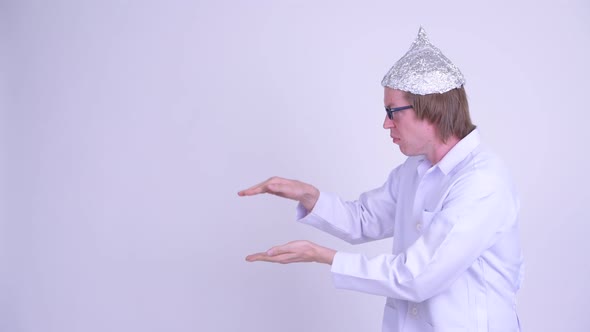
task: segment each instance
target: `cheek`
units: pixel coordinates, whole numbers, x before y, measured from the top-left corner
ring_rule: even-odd
[[[399,121],[396,123],[396,127],[400,132],[408,134],[416,133],[419,128],[414,124],[410,122],[404,121]]]

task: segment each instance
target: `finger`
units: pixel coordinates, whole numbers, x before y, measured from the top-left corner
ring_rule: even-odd
[[[285,245],[279,245],[271,248],[265,252],[261,252],[249,255],[246,258],[247,261],[263,260],[267,258],[270,256],[278,254],[279,252],[283,252],[281,248]]]
[[[274,256],[292,252],[290,243],[275,246],[266,251],[266,255],[269,256]]]
[[[307,248],[307,241],[296,240],[298,241],[292,241],[286,244],[278,246],[273,247],[266,252],[266,257],[264,257],[265,261],[269,261],[286,264],[287,263],[299,262],[306,261],[308,255],[306,254]]]
[[[291,263],[298,262],[302,261],[296,253],[286,253],[273,256],[269,256],[264,253],[257,253],[259,254],[250,255],[245,259],[250,262],[261,261],[275,263],[286,264]]]
[[[297,253],[283,253],[285,254],[281,254],[274,256],[269,256],[268,261],[271,262],[283,264],[288,264],[292,263],[301,262],[302,260]]]
[[[266,253],[267,252],[259,252],[261,253],[257,253],[249,255],[245,258],[246,261],[251,262],[264,260],[264,258],[268,256]]]
[[[271,251],[276,254],[283,253],[294,252],[298,252],[302,251],[307,250],[316,244],[313,244],[315,243],[305,240],[294,240],[282,245],[276,246],[272,248],[267,251],[267,254],[271,254],[268,252]]]
[[[238,194],[240,196],[250,196],[260,194],[265,192],[263,183],[262,183],[255,186],[239,191]]]
[[[250,255],[246,257],[246,260],[251,262],[254,261],[269,261],[273,262],[277,259],[273,257],[292,252],[288,248],[290,243],[286,243],[288,244],[274,246],[265,252],[261,252]]]
[[[309,241],[305,240],[296,240],[288,243],[277,248],[275,254],[289,254],[293,256],[289,258],[288,263],[295,262],[311,262],[316,260],[315,249],[314,249],[317,245]]]
[[[268,179],[247,189],[243,190],[242,190],[237,194],[240,196],[249,196],[258,194],[265,193],[268,191],[268,185],[279,180],[281,178],[276,177],[272,177]]]
[[[259,261],[273,262],[277,262],[281,260],[280,255],[270,256],[265,252],[261,252],[259,253],[251,254],[246,257],[246,261],[250,262]]]

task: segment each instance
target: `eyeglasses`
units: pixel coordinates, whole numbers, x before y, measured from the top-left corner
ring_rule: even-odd
[[[411,105],[406,105],[408,106],[397,107],[395,108],[385,107],[385,111],[387,112],[387,115],[390,120],[394,120],[393,119],[394,112],[396,112],[412,108],[414,107]]]

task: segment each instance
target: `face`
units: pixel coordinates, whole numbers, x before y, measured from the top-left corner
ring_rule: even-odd
[[[428,155],[433,152],[436,137],[435,132],[435,127],[426,120],[420,120],[417,118],[414,110],[410,108],[393,113],[393,120],[389,119],[386,114],[383,127],[389,130],[394,143],[398,145],[402,153],[407,156]],[[406,98],[404,92],[385,87],[384,100],[385,107],[400,107],[410,105],[410,103]]]

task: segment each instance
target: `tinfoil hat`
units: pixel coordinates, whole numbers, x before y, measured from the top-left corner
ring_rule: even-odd
[[[436,47],[430,43],[424,29],[420,27],[418,35],[405,55],[397,61],[384,77],[382,81],[383,86],[416,94],[421,95],[446,92],[455,88],[459,88],[465,84],[465,80],[459,69]]]

